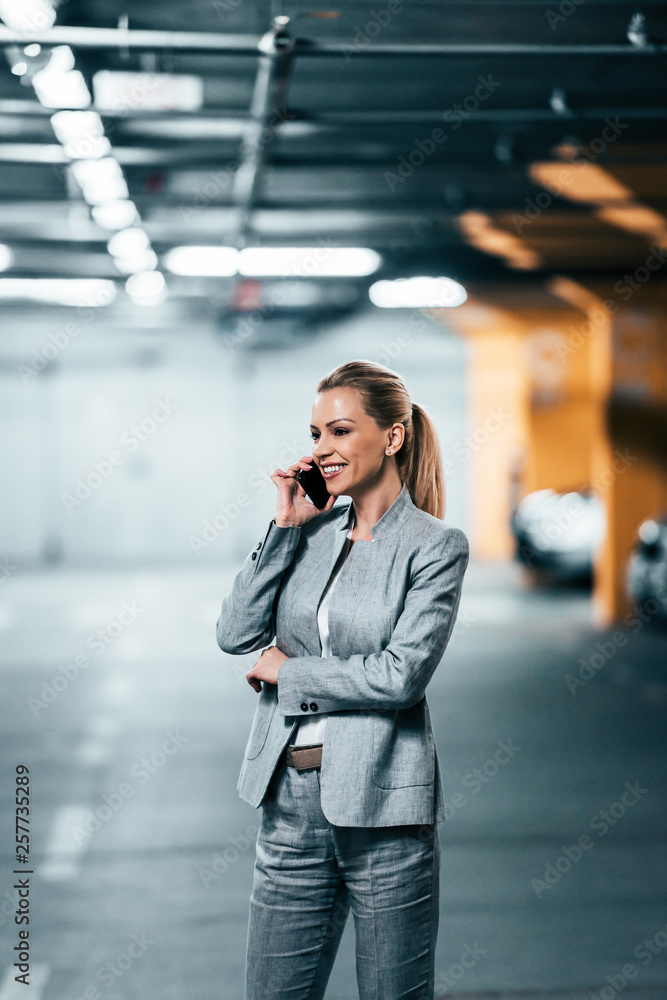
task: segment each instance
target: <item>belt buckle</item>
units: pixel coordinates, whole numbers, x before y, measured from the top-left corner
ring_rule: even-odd
[[[291,757],[293,765],[300,771],[321,766],[322,745],[312,745],[314,746],[288,747],[288,752]]]

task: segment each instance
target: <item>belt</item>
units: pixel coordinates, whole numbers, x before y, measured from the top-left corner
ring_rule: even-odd
[[[321,769],[322,749],[323,744],[312,744],[314,745],[292,746],[288,745],[282,753],[279,763],[289,766],[296,767],[299,771],[312,768]]]

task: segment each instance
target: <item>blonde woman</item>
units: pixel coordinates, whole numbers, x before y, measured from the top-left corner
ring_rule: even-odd
[[[270,476],[278,489],[275,515],[236,576],[217,623],[217,642],[226,653],[245,654],[266,647],[246,677],[259,696],[238,784],[240,797],[263,811],[257,841],[247,940],[245,1000],[322,1000],[350,908],[353,913],[356,938],[356,971],[360,1000],[434,1000],[434,948],[438,931],[440,846],[437,824],[445,819],[442,780],[425,690],[445,651],[456,619],[470,547],[463,531],[444,522],[444,485],[438,437],[428,414],[411,399],[399,375],[381,365],[361,360],[344,363],[319,381],[312,411],[313,452]],[[322,471],[330,497],[323,510],[313,506],[296,477],[313,463]]]

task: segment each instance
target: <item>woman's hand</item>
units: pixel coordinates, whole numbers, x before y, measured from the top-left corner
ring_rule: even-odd
[[[260,693],[262,689],[260,681],[263,681],[274,684],[278,684],[278,673],[282,662],[289,658],[276,646],[271,646],[263,651],[255,665],[246,675],[249,684],[254,688],[257,693]]]
[[[300,470],[308,470],[314,464],[311,456],[303,456],[298,460],[291,464],[286,471],[278,468],[270,477],[277,486],[279,490],[275,518],[276,525],[280,527],[291,526],[299,526],[319,514],[331,509],[335,502],[336,496],[330,496],[325,507],[319,509],[307,498],[307,494],[296,478]]]

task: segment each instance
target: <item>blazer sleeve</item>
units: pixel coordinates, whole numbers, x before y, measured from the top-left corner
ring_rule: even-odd
[[[216,626],[217,643],[223,651],[233,654],[242,654],[254,651],[270,643],[276,632],[275,615],[275,599],[284,573],[293,560],[301,533],[301,526],[277,526],[273,518],[263,537],[252,552],[248,554],[241,569],[235,577],[230,593],[224,598]]]
[[[469,561],[469,544],[466,535],[459,528],[452,528],[435,541],[405,596],[403,608],[387,646],[381,652],[344,658],[330,655],[324,662],[320,656],[289,657],[281,664],[278,675],[278,711],[285,715],[304,715],[300,704],[315,702],[318,709],[309,711],[308,715],[345,710],[384,710],[409,708],[421,700],[428,684],[446,649],[457,615],[463,578]]]

